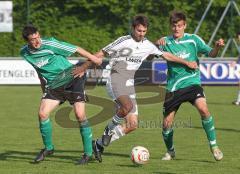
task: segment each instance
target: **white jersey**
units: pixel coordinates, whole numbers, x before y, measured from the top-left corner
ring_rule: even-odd
[[[136,71],[137,70],[138,70],[144,60],[150,55],[158,55],[160,56],[164,53],[158,49],[154,44],[147,39],[145,38],[141,41],[138,42],[133,39],[131,35],[127,35],[119,38],[102,49],[105,53],[107,53],[110,59],[109,62],[111,69],[121,74],[121,75],[128,76],[132,79],[134,75]]]

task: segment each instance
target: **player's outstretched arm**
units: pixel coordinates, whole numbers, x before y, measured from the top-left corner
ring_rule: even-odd
[[[162,46],[166,44],[165,38],[163,37],[159,39],[154,43],[158,46]]]
[[[80,77],[84,75],[85,71],[91,66],[93,65],[93,62],[91,61],[87,61],[80,66],[75,67],[73,71],[73,74],[74,78],[76,77]],[[104,56],[104,55],[103,51],[100,51],[96,53],[93,55],[102,60]]]
[[[163,55],[162,56],[165,60],[174,62],[182,64],[187,66],[192,69],[197,69],[198,67],[197,63],[195,62],[190,62],[176,56],[168,52],[163,52]]]
[[[224,46],[224,41],[222,38],[218,40],[215,42],[215,44],[214,48],[210,51],[209,56],[212,57],[216,57],[220,49],[220,48]]]
[[[85,57],[90,60],[94,63],[98,65],[100,65],[102,63],[102,59],[98,57],[97,57],[94,55],[93,55],[87,51],[80,47],[77,48],[77,54],[78,52],[81,56]]]

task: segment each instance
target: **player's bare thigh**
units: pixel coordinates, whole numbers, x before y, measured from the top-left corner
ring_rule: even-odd
[[[75,102],[73,105],[74,110],[76,118],[77,118],[77,120],[81,122],[87,119],[86,117],[85,110],[85,102],[83,101],[81,102]]]
[[[46,120],[49,116],[52,111],[60,104],[60,101],[56,100],[48,99],[42,99],[40,103],[39,112],[39,119],[42,120]]]
[[[210,116],[210,112],[208,110],[207,101],[206,103],[206,98],[200,97],[202,98],[197,98],[194,103],[194,105],[197,109],[202,117],[208,117]]]

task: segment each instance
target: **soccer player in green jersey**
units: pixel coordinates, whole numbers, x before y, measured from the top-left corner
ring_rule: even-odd
[[[76,52],[96,64],[101,64],[101,60],[80,47],[67,43],[59,41],[53,38],[42,39],[37,28],[31,25],[26,25],[22,31],[22,35],[27,44],[22,48],[20,53],[23,58],[32,65],[37,72],[40,79],[42,88],[44,93],[41,100],[38,116],[39,116],[39,126],[42,137],[43,143],[45,147],[40,152],[35,159],[34,162],[41,162],[45,157],[54,153],[54,147],[52,139],[52,125],[49,116],[51,112],[55,108],[60,104],[68,100],[73,106],[76,117],[79,123],[81,137],[83,142],[84,154],[77,164],[87,164],[92,155],[92,132],[85,114],[85,105],[86,97],[84,87],[86,76],[73,78],[71,74],[74,66],[66,58]]]
[[[199,69],[191,69],[185,66],[171,62],[167,61],[168,70],[167,83],[167,90],[164,103],[163,110],[164,117],[163,118],[163,128],[162,135],[167,148],[167,152],[161,160],[172,160],[175,156],[175,150],[173,144],[173,131],[172,126],[175,115],[180,106],[184,102],[189,102],[196,107],[199,112],[201,116],[202,121],[202,125],[206,133],[209,143],[211,151],[216,161],[222,160],[223,154],[220,150],[217,144],[216,140],[216,136],[213,118],[208,109],[205,96],[203,90],[201,86],[200,77],[200,73]],[[211,57],[216,57],[219,50],[224,45],[224,41],[220,39],[216,42],[214,48],[209,47],[200,37],[194,34],[189,34],[184,32],[187,26],[186,21],[186,17],[183,13],[179,12],[173,12],[170,17],[170,24],[172,32],[172,35],[161,38],[156,43],[161,45],[162,49],[171,53],[188,61],[195,61],[199,63],[198,53],[202,53]]]

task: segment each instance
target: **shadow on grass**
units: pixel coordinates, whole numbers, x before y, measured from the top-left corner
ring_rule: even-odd
[[[207,160],[203,160],[189,159],[181,159],[177,158],[179,159],[174,159],[174,161],[178,161],[176,160],[182,161],[186,161],[197,162],[200,163],[198,162],[205,163],[217,163],[214,161]]]
[[[19,160],[31,163],[32,164],[37,164],[39,163],[34,163],[33,161],[36,156],[40,151],[41,150],[36,150],[36,152],[15,151],[7,151],[3,153],[0,153],[0,161],[15,161]],[[83,151],[65,150],[54,150],[54,154],[50,156],[46,157],[47,158],[43,161],[51,161],[48,159],[54,159],[54,161],[58,162],[71,163],[75,162],[80,159],[80,158],[83,153]],[[126,158],[129,158],[129,155],[125,154],[115,153],[104,153],[103,156],[114,156]],[[72,155],[72,153],[74,153],[77,155]]]
[[[32,164],[34,159],[36,156],[40,151],[36,150],[36,152],[32,152],[16,151],[7,151],[3,153],[0,153],[0,160],[4,160],[8,161],[19,160],[28,162]],[[60,160],[65,160],[64,163],[68,162],[66,161],[71,161],[71,162],[79,160],[81,155],[84,152],[80,151],[71,151],[59,150],[55,150],[54,153],[54,155],[49,156],[44,160],[46,161],[50,161],[47,159],[62,159],[57,161],[60,162],[64,162]],[[61,154],[64,153],[76,153],[76,156],[70,155],[72,154],[67,155]]]
[[[141,168],[142,166],[141,165],[129,164],[127,165],[116,165],[120,167],[134,168]]]
[[[164,172],[154,172],[151,174],[175,174],[177,173]]]
[[[231,132],[240,133],[240,130],[236,129],[228,128],[215,128],[216,130],[223,131]],[[190,128],[197,129],[204,129],[202,128],[203,127],[193,126]]]

